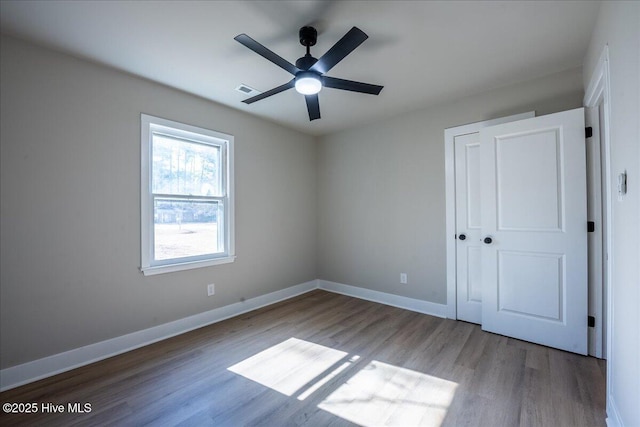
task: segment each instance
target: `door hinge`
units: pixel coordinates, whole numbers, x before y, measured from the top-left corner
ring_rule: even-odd
[[[589,126],[590,127],[585,127],[585,138],[589,138],[593,136],[593,128]]]
[[[590,232],[594,232],[595,230],[595,222],[593,221],[588,221],[587,226],[587,231]]]
[[[595,327],[595,317],[593,316],[588,316],[588,326],[591,327]]]

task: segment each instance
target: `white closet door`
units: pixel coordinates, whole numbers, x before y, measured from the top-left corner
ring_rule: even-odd
[[[587,257],[586,172],[584,122],[584,109],[573,110],[490,127],[480,130],[482,245],[481,249],[482,299],[482,328],[488,331],[582,354],[587,353]]]
[[[456,205],[456,270],[457,290],[456,294],[457,318],[462,320],[479,324],[482,323],[482,300],[481,261],[480,257],[481,249],[480,237],[481,233],[480,208],[480,142],[479,133],[475,132],[467,135],[456,136],[454,140],[455,160]]]

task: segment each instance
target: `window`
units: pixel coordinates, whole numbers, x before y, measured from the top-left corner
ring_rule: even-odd
[[[232,262],[234,258],[233,171],[233,136],[142,114],[141,121],[141,269],[145,275],[163,273]]]

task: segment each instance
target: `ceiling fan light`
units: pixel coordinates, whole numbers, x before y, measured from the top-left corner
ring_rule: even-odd
[[[301,72],[296,76],[295,87],[296,91],[304,95],[310,95],[317,94],[322,88],[322,83],[320,77],[316,74],[312,72]]]

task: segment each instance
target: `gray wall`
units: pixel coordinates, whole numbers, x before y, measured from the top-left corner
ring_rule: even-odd
[[[570,70],[541,79],[472,96],[447,104],[425,109],[320,138],[318,157],[318,278],[438,303],[446,305],[444,128],[534,110],[541,115],[582,106],[583,87],[580,70]],[[408,272],[408,285],[399,285],[400,272]]]
[[[612,209],[612,280],[611,285],[612,307],[612,334],[609,338],[611,346],[607,368],[611,380],[609,390],[608,415],[612,417],[612,408],[616,407],[621,425],[634,426],[640,425],[640,331],[640,104],[640,2],[603,2],[584,64],[586,88],[605,45],[609,46],[611,98],[610,102],[611,186],[610,191],[613,196]],[[616,196],[617,175],[625,170],[628,176],[628,194],[620,202]]]
[[[313,138],[187,94],[104,67],[3,37],[0,52],[1,173],[0,360],[3,368],[136,331],[308,281],[316,278],[316,144]],[[140,118],[142,112],[235,135],[236,221],[236,263],[208,268],[146,277],[140,273]],[[216,283],[216,296],[206,297],[206,283]]]

